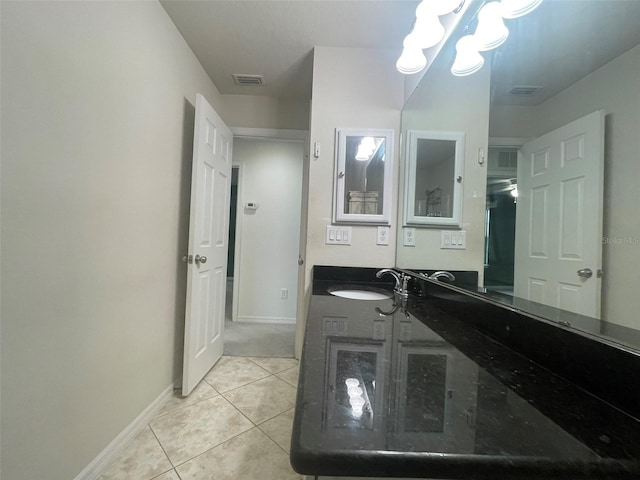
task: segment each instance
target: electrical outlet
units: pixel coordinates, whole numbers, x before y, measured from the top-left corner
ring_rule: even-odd
[[[377,245],[389,245],[390,227],[386,226],[378,226],[377,229]]]
[[[403,229],[403,234],[404,238],[403,245],[406,246],[415,246],[415,232],[416,232],[415,228],[410,227],[406,227],[404,228]]]
[[[281,289],[281,294],[280,298],[283,300],[286,300],[288,297],[288,289],[284,288]]]

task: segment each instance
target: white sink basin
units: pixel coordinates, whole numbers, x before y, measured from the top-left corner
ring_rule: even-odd
[[[379,289],[368,289],[344,287],[334,287],[328,289],[328,292],[339,297],[360,300],[383,300],[391,298],[393,294],[387,291]]]

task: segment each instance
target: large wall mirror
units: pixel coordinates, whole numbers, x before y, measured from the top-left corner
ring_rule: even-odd
[[[410,130],[407,133],[407,148],[405,190],[405,224],[413,226],[459,226],[462,212],[462,191],[464,151],[464,132],[449,132]]]
[[[390,222],[392,204],[393,146],[393,130],[336,129],[336,164],[334,186],[334,223],[363,223],[386,224]]]
[[[486,63],[478,75],[490,70],[490,87],[487,100],[489,107],[487,149],[485,162],[486,188],[484,213],[463,211],[463,228],[474,232],[483,231],[484,239],[482,269],[467,257],[455,264],[455,268],[479,270],[487,296],[556,321],[559,312],[569,312],[570,326],[634,347],[640,347],[640,233],[640,216],[637,211],[640,197],[640,2],[620,0],[546,0],[529,15],[506,22],[510,32],[508,40],[493,53],[484,53]],[[562,177],[561,167],[600,161],[602,165],[595,184],[578,171]],[[427,85],[420,85],[405,105],[406,111],[417,112],[425,95],[415,95]],[[430,246],[421,255],[437,259],[439,252]],[[480,195],[479,190],[470,191],[463,182],[464,195]],[[544,176],[557,169],[555,180]],[[453,44],[462,34],[461,30],[450,39]],[[596,257],[587,257],[587,249],[594,249]],[[407,128],[403,111],[403,136]],[[592,154],[601,160],[588,160]]]

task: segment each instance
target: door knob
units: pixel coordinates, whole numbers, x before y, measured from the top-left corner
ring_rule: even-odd
[[[205,256],[196,255],[194,260],[197,265],[200,264],[205,264],[207,261],[207,257]]]
[[[577,271],[578,276],[585,278],[591,278],[593,274],[592,270],[588,268],[584,268]]]

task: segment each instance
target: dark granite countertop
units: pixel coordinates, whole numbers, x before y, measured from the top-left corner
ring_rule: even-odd
[[[506,347],[430,303],[428,299],[411,296],[403,302],[400,298],[377,301],[353,300],[329,295],[326,289],[337,284],[355,284],[359,279],[345,277],[342,282],[315,276],[307,322],[291,448],[291,462],[297,472],[312,475],[330,475],[417,478],[529,478],[533,479],[640,478],[640,421]],[[379,282],[377,287],[392,287]]]

